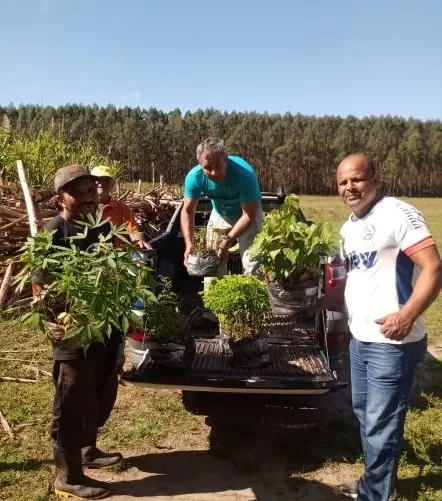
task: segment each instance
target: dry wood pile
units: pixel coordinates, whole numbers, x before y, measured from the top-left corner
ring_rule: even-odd
[[[181,196],[177,190],[167,187],[162,188],[156,188],[146,193],[138,193],[131,190],[124,193],[119,199],[131,208],[140,227],[144,233],[147,241],[154,238],[165,230],[170,219],[180,202]]]
[[[30,233],[26,207],[21,188],[19,185],[9,183],[0,185],[0,285],[6,273],[9,259],[17,255]],[[147,240],[152,239],[166,229],[168,223],[176,208],[180,204],[181,195],[174,189],[167,187],[163,188],[156,188],[146,193],[139,193],[129,190],[118,198],[132,209],[136,219],[145,235]],[[57,214],[56,199],[53,193],[32,189],[32,196],[39,228]],[[6,305],[11,304],[11,297],[7,297]]]
[[[12,256],[22,246],[29,234],[29,226],[25,202],[19,185],[8,183],[10,184],[0,184],[0,262],[1,262]],[[52,193],[32,190],[32,196],[34,203],[39,225],[40,228],[57,213],[55,202],[55,198]]]

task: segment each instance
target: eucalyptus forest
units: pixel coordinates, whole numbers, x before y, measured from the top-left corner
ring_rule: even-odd
[[[151,181],[153,173],[157,180],[161,174],[166,182],[172,184],[182,184],[186,172],[196,163],[195,148],[201,140],[212,135],[224,138],[229,154],[241,155],[257,169],[262,189],[268,191],[280,188],[286,192],[324,195],[335,194],[335,170],[340,160],[349,153],[364,152],[371,157],[387,192],[393,195],[438,197],[442,195],[442,122],[438,120],[421,121],[416,119],[393,116],[370,117],[308,116],[297,114],[276,114],[249,112],[223,112],[211,109],[183,113],[178,109],[168,112],[153,108],[148,109],[108,106],[68,104],[60,107],[27,105],[0,107],[0,122],[2,134],[0,140],[0,162],[8,175],[7,147],[15,141],[37,141],[44,136],[60,143],[86,148],[102,161],[106,159],[120,165],[123,179]]]

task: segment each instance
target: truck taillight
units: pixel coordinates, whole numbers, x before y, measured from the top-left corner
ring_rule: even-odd
[[[346,279],[346,269],[344,263],[340,260],[336,260],[326,265],[326,289],[328,290],[333,288]]]
[[[127,336],[135,341],[143,342],[145,339],[145,332],[143,331],[135,331],[127,334]]]
[[[345,343],[347,334],[344,332],[331,332],[327,333],[327,343],[329,347],[332,346],[337,346],[341,345]]]

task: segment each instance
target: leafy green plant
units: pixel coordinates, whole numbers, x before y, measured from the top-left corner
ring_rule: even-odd
[[[339,234],[327,223],[308,224],[297,221],[297,217],[299,209],[299,198],[295,195],[288,195],[281,207],[272,211],[267,215],[251,249],[252,255],[259,258],[261,262],[261,269],[268,280],[282,280],[287,289],[291,285],[319,276],[321,257],[336,254],[339,250]]]
[[[148,336],[151,341],[162,343],[181,341],[185,340],[186,328],[186,320],[181,312],[178,295],[172,289],[172,284],[170,280],[165,277],[161,277],[161,290],[157,296],[156,302],[149,302],[145,305],[146,321],[145,326],[148,332]]]
[[[41,300],[37,301],[32,311],[25,314],[22,318],[24,322],[40,329],[51,337],[51,329],[49,324],[56,324],[58,330],[63,332],[63,342],[73,338],[86,350],[93,341],[103,342],[106,336],[110,336],[113,328],[127,333],[130,321],[139,324],[140,320],[131,310],[133,303],[140,298],[145,304],[156,300],[152,290],[154,283],[151,270],[137,265],[130,255],[134,249],[129,242],[123,225],[118,227],[111,225],[111,231],[107,236],[101,235],[99,241],[84,252],[75,244],[77,240],[85,237],[90,230],[105,223],[89,215],[83,232],[69,238],[70,244],[66,247],[52,245],[52,232],[42,232],[33,237],[29,237],[22,251],[20,260],[24,266],[18,277],[17,289],[21,290],[26,284],[36,279],[36,272],[43,278],[44,288]],[[125,241],[127,246],[123,249],[114,247],[113,242],[116,237]]]
[[[262,327],[264,319],[270,311],[270,303],[266,285],[255,276],[241,275],[227,275],[220,279],[214,279],[209,288],[202,293],[204,306],[217,315],[224,333],[236,341],[247,338],[258,337],[262,335]]]
[[[428,408],[424,409],[411,410],[408,414],[405,426],[405,430],[404,437],[417,458],[426,463],[438,464],[442,456],[442,399],[436,397],[431,395],[424,395],[427,401]]]
[[[194,235],[193,246],[192,254],[201,256],[202,257],[213,256],[217,256],[218,240],[226,231],[219,229],[211,229],[212,234],[212,238],[208,239],[207,236],[207,227],[201,227],[196,231]]]

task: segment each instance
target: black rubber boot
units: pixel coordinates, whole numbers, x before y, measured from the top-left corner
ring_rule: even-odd
[[[95,446],[90,446],[82,449],[82,465],[87,468],[96,469],[108,467],[120,463],[123,457],[122,454],[118,452],[106,453],[102,451]]]
[[[105,498],[110,494],[110,490],[107,484],[90,478],[83,474],[82,467],[81,449],[73,448],[66,449],[59,446],[54,446],[54,459],[56,467],[55,494],[59,497],[92,500]]]

